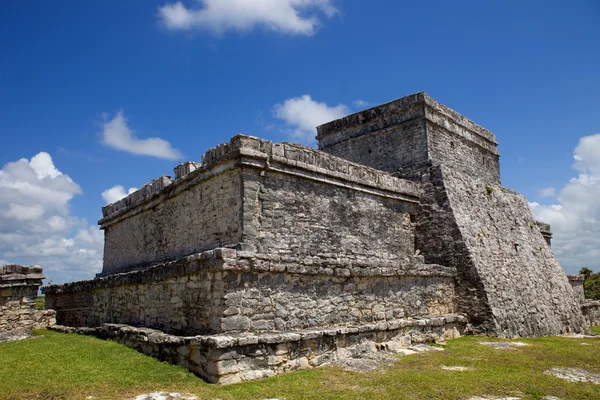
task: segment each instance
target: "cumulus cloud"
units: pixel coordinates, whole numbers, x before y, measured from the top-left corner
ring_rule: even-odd
[[[99,229],[88,225],[86,221],[70,214],[70,201],[76,195],[83,194],[80,186],[56,168],[49,153],[42,152],[29,159],[23,159],[8,163],[0,170],[0,258],[2,264],[15,263],[27,265],[35,264],[43,266],[47,276],[51,277],[55,282],[90,278],[102,268],[102,258],[103,236]]]
[[[555,188],[553,187],[547,187],[540,190],[540,196],[543,197],[554,197],[556,194]]]
[[[116,185],[102,192],[102,198],[105,200],[106,204],[114,203],[132,193],[138,189],[136,188],[130,188],[126,193],[123,186],[119,185]]]
[[[103,144],[109,147],[136,155],[145,155],[172,160],[181,159],[182,155],[178,150],[173,148],[169,142],[160,138],[154,138],[140,139],[135,136],[135,132],[128,127],[127,122],[121,110],[113,119],[104,123],[102,129],[101,135]]]
[[[596,271],[600,271],[600,134],[582,137],[574,152],[574,169],[580,172],[578,176],[572,178],[559,192],[556,199],[558,204],[542,205],[536,202],[529,204],[536,219],[552,224],[553,238],[552,248],[567,272],[572,273],[578,272],[581,267],[588,267]]]
[[[286,122],[287,127],[285,131],[290,135],[293,140],[297,140],[304,143],[312,144],[315,140],[317,126],[342,117],[350,113],[349,108],[345,105],[341,104],[331,107],[324,103],[313,100],[310,95],[303,95],[303,96],[291,98],[284,101],[283,104],[276,104],[273,109],[274,116]]]
[[[215,34],[220,35],[229,30],[250,31],[257,27],[286,34],[312,36],[320,24],[316,11],[330,18],[338,13],[331,0],[198,0],[199,6],[188,8],[180,1],[159,7],[159,18],[163,25],[169,29],[176,30],[205,29]]]

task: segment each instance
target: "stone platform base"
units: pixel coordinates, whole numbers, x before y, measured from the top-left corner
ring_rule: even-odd
[[[51,328],[62,332],[92,335],[105,339],[111,339],[158,359],[183,366],[209,382],[227,384],[263,378],[286,372],[320,366],[346,356],[352,356],[359,352],[370,351],[398,351],[413,344],[438,342],[463,335],[467,322],[466,317],[459,315],[447,315],[437,317],[404,319],[364,325],[280,332],[227,334],[198,336],[178,336],[166,334],[157,330],[118,324],[107,324],[94,328],[75,328],[58,325]]]

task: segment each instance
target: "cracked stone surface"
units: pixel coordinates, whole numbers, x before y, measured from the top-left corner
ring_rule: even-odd
[[[416,353],[428,351],[443,351],[443,348],[424,344],[415,345],[404,348],[395,349],[392,351],[363,352],[347,356],[343,356],[327,365],[334,366],[338,366],[346,370],[354,372],[361,372],[365,373],[390,366],[397,360],[397,356],[417,354]]]
[[[496,397],[472,397],[467,400],[521,400],[521,398],[519,397],[500,397],[502,398]],[[560,398],[552,396],[545,396],[544,395],[543,400],[561,400]]]
[[[396,361],[396,357],[394,353],[382,352],[378,352],[374,353],[366,353],[355,356],[354,357],[342,358],[333,362],[328,365],[334,366],[338,366],[348,371],[365,373],[390,366]]]
[[[452,371],[464,371],[471,370],[471,368],[460,366],[444,366],[446,365],[442,366],[442,369]]]
[[[582,369],[574,368],[553,368],[544,372],[545,374],[549,375],[572,382],[576,382],[600,384],[600,374],[595,374]]]
[[[190,394],[185,394],[174,392],[152,392],[154,393],[142,394],[137,396],[129,400],[198,400],[197,396]]]
[[[518,397],[472,397],[467,400],[519,400],[522,398]]]
[[[524,347],[529,346],[531,345],[521,342],[480,342],[481,345],[484,345],[489,346],[495,349],[509,350],[513,350],[518,347]]]

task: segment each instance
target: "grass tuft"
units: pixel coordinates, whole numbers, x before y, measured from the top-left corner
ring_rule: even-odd
[[[38,296],[36,300],[35,309],[38,310],[44,310],[45,306],[45,297],[43,296]]]

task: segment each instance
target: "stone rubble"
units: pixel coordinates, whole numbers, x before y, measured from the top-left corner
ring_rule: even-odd
[[[154,393],[142,394],[130,399],[131,400],[198,400],[197,396],[189,394],[183,394],[175,392],[152,392]]]
[[[391,366],[398,358],[398,356],[409,355],[430,351],[442,351],[445,349],[438,347],[424,344],[420,344],[409,346],[402,345],[394,347],[389,342],[385,351],[381,351],[382,349],[373,343],[362,343],[361,345],[341,349],[336,352],[336,360],[322,365],[341,367],[348,371],[364,373],[370,372]]]
[[[524,347],[529,346],[531,345],[526,343],[520,342],[480,342],[481,345],[483,345],[491,347],[495,349],[508,350],[514,350],[519,347]]]
[[[442,366],[442,369],[452,371],[467,371],[472,369],[467,367],[461,366],[444,366],[446,365]]]
[[[600,384],[600,374],[591,373],[583,369],[575,368],[553,368],[544,372],[545,374],[549,375],[572,382]]]

